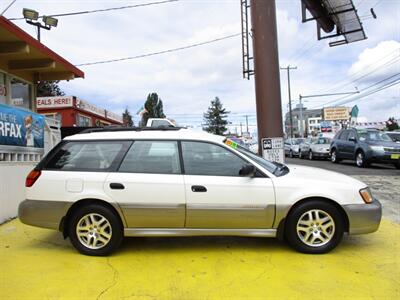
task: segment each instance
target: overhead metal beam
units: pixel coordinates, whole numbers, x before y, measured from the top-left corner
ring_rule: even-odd
[[[50,59],[31,59],[29,60],[13,60],[9,61],[8,65],[10,70],[29,70],[46,69],[50,69],[55,68],[55,61]]]
[[[26,54],[30,52],[30,48],[28,44],[26,42],[22,42],[18,41],[19,42],[0,42],[0,55],[20,54]]]

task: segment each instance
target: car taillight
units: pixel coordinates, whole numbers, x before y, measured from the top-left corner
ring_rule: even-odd
[[[35,170],[34,168],[28,175],[26,179],[25,187],[30,187],[34,184],[41,174],[41,171],[39,170]]]

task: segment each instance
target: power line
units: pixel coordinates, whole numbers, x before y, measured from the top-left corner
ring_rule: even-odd
[[[59,17],[72,16],[77,15],[94,13],[111,11],[118,10],[128,9],[142,7],[156,5],[180,1],[178,0],[166,0],[162,1],[152,2],[139,4],[117,7],[102,9],[91,10],[85,11],[72,12],[68,13],[56,14],[49,15],[49,16],[54,17]],[[26,18],[22,17],[18,17],[20,18],[9,18],[9,20],[23,20]],[[39,16],[40,19],[44,16]]]
[[[171,49],[155,52],[128,57],[113,59],[101,61],[78,64],[75,66],[88,66],[93,65],[110,63],[129,60],[137,59],[142,58],[158,55],[168,53],[184,50],[196,47],[201,46],[228,39],[239,36],[241,36],[241,33],[236,33],[238,34],[234,34],[222,37],[207,41],[189,45]]]
[[[11,1],[11,3],[1,12],[0,16],[2,16],[13,4],[17,1],[15,0]]]
[[[377,82],[367,87],[360,91],[360,94],[356,97],[358,98],[367,96],[374,93],[374,92],[369,91],[371,92],[363,93],[366,91],[377,85],[389,80],[400,75],[400,73],[397,73]],[[324,103],[323,106],[325,106],[329,104],[334,103],[335,106],[344,104],[350,102],[354,101],[356,99],[343,100],[350,97],[355,97],[353,96],[345,96],[345,97],[331,101]],[[389,85],[395,82],[400,80],[400,78],[396,78],[396,79],[390,82],[386,83],[382,86],[377,88],[377,90],[380,89],[385,88],[386,85]]]

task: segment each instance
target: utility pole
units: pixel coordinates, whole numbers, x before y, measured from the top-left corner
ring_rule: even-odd
[[[303,113],[302,98],[304,98],[300,95],[299,94],[299,98],[300,114],[300,125],[299,129],[300,131],[300,135],[303,139],[304,136],[303,131]]]
[[[242,126],[242,122],[240,122],[240,134],[241,138],[243,135]]]
[[[297,69],[297,65],[296,67],[291,67],[289,64],[286,68],[284,67],[279,68],[282,70],[286,70],[287,72],[288,90],[289,108],[290,129],[290,137],[293,138],[293,121],[292,112],[291,97],[291,93],[290,74],[290,70],[295,70]]]
[[[253,42],[256,100],[259,153],[262,154],[263,150],[261,139],[266,138],[279,138],[282,143],[283,136],[282,115],[280,85],[280,77],[277,34],[276,15],[276,11],[275,0],[262,1],[256,0],[251,0],[251,13]],[[283,160],[283,149],[279,149],[280,160]]]
[[[246,133],[249,135],[248,120],[248,115],[245,116],[246,120]]]

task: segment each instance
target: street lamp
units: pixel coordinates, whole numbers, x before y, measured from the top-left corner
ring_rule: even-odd
[[[37,11],[30,9],[24,8],[23,11],[23,15],[27,23],[29,24],[37,27],[37,38],[40,43],[40,28],[44,29],[49,30],[53,27],[57,27],[58,21],[59,20],[50,16],[39,16],[39,14]],[[42,21],[44,24],[38,21],[39,17],[42,18]]]

